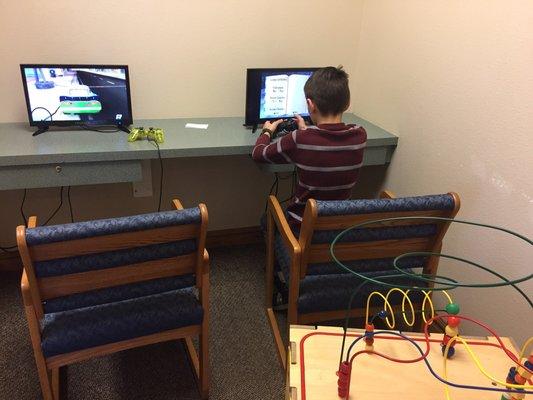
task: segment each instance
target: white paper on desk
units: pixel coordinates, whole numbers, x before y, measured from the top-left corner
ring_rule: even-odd
[[[187,128],[202,129],[206,129],[208,128],[208,124],[204,124],[190,123],[186,123],[185,127]]]

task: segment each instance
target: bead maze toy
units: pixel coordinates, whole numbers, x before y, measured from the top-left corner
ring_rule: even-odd
[[[342,268],[360,277],[363,282],[353,291],[348,307],[344,327],[291,327],[290,335],[291,347],[289,353],[290,383],[295,389],[292,393],[293,399],[309,400],[316,399],[423,399],[470,400],[475,399],[520,400],[533,393],[532,375],[533,369],[532,335],[518,352],[510,338],[501,337],[491,328],[480,321],[462,314],[459,305],[453,301],[451,291],[457,288],[485,288],[511,285],[533,307],[531,300],[516,284],[532,279],[533,274],[517,279],[511,280],[475,262],[450,255],[426,252],[406,253],[396,258],[393,264],[399,274],[378,276],[370,278],[351,270],[335,257],[335,244],[349,231],[365,225],[383,222],[389,224],[397,220],[414,219],[445,221],[488,228],[506,232],[533,246],[531,239],[503,228],[474,222],[435,217],[399,217],[364,222],[341,232],[332,242],[330,249],[333,260]],[[402,257],[436,255],[471,265],[499,278],[501,282],[466,284],[447,277],[418,275],[398,267],[398,262]],[[383,287],[383,291],[374,291],[367,297],[364,330],[349,330],[349,311],[357,293],[369,282]],[[423,333],[407,333],[397,330],[397,313],[406,327],[414,327],[417,312],[414,308],[412,298],[415,294],[423,297],[420,314],[424,322]],[[465,323],[476,324],[491,335],[483,338],[461,337],[459,326]],[[420,286],[393,285],[392,279],[406,275],[420,281]],[[447,302],[443,310],[437,310],[432,298],[433,293],[440,293]],[[374,315],[369,314],[371,301],[382,301],[383,309]],[[445,326],[442,334],[429,333],[430,327],[438,321]],[[382,320],[389,329],[376,330],[374,323],[376,319]],[[400,296],[394,307],[391,300],[392,295]],[[341,350],[338,358],[339,345]]]
[[[151,127],[146,130],[142,126],[137,128],[133,128],[128,135],[128,142],[133,142],[137,140],[147,140],[156,142],[158,144],[164,143],[164,133],[163,129],[159,128],[155,128]]]

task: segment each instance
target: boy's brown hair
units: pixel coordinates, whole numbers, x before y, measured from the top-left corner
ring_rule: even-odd
[[[310,77],[305,84],[304,91],[306,97],[314,102],[320,113],[326,116],[333,115],[337,115],[343,113],[349,107],[350,101],[350,94],[348,82],[348,74],[344,71],[342,65],[337,68],[329,66],[316,70]]]

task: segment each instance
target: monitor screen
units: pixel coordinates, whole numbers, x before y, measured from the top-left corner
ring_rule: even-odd
[[[27,65],[21,65],[22,74],[30,125],[41,125],[131,125],[132,119],[128,70],[128,66],[84,65]]]
[[[309,117],[304,90],[304,86],[307,80],[317,68],[288,68],[280,69],[247,69],[247,76],[246,119],[245,125],[252,125],[260,123],[270,119],[289,118],[293,116],[297,113],[304,117]]]

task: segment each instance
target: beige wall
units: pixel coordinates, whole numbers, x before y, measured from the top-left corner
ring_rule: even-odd
[[[365,2],[359,48],[354,108],[356,113],[400,136],[399,146],[393,158],[386,185],[401,195],[406,195],[457,191],[462,199],[460,218],[504,226],[533,237],[533,192],[531,181],[533,166],[533,4],[530,0],[516,1],[477,0],[461,1],[395,1],[373,0]],[[497,270],[509,278],[517,278],[531,273],[532,250],[529,245],[499,233],[455,226],[446,239],[446,252],[472,259]],[[522,340],[532,334],[532,311],[522,298],[511,288],[500,289],[456,290],[455,295],[466,314],[484,320],[499,329],[501,333]],[[466,282],[492,282],[492,278],[463,265],[442,261],[440,272]],[[533,283],[520,285],[526,293],[533,293]]]
[[[79,2],[60,0],[45,3],[37,0],[14,1],[0,0],[0,51],[3,61],[0,65],[0,90],[10,96],[0,96],[0,121],[26,121],[27,117],[18,64],[23,62],[78,63],[124,63],[130,66],[134,118],[225,116],[240,116],[244,114],[245,68],[250,67],[316,66],[343,64],[351,72],[355,61],[354,50],[360,26],[362,0],[304,0],[289,1],[225,0],[176,1],[172,0],[94,0],[87,6],[81,6]]]
[[[45,3],[35,0],[14,1],[0,0],[0,122],[28,121],[19,70],[19,63],[124,63],[130,66],[134,118],[225,116],[244,116],[245,68],[250,67],[275,67],[343,64],[349,73],[354,71],[362,1],[344,0],[323,1],[319,0],[281,1],[236,0],[174,1],[95,0],[87,7],[71,1],[59,0]],[[164,207],[169,207],[169,199],[178,196],[189,206],[202,201],[207,203],[210,213],[210,230],[257,225],[273,176],[260,172],[248,156],[191,159],[165,160]],[[158,198],[133,198],[130,184],[73,187],[72,196],[76,219],[85,219],[152,211]],[[22,221],[18,214],[22,191],[0,191],[0,246],[14,243],[14,227]],[[30,190],[25,208],[28,215],[36,213],[43,220],[57,204],[59,188]],[[373,194],[376,179],[365,179],[369,183],[360,186],[356,195]],[[375,175],[382,180],[383,169],[372,168],[363,173],[363,178]],[[158,188],[158,162],[153,162],[154,190]],[[54,222],[67,222],[68,212],[65,206]],[[289,190],[285,186],[280,196],[285,197]]]

